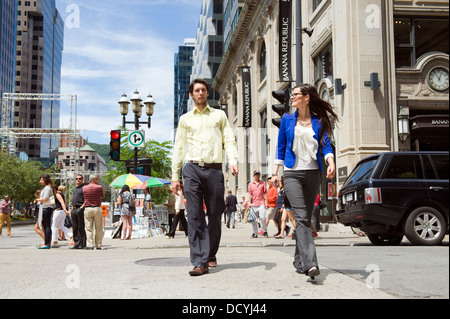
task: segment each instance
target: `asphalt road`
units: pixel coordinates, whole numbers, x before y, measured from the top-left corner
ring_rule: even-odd
[[[104,250],[84,251],[71,251],[65,242],[58,247],[43,251],[36,248],[40,241],[29,226],[15,228],[14,238],[0,238],[0,299],[21,298],[32,299],[36,298],[91,299],[111,298],[116,299],[172,299],[185,300],[182,305],[188,305],[190,299],[226,299],[236,303],[248,299],[263,301],[273,299],[368,299],[425,298],[442,299],[449,298],[449,256],[448,241],[441,247],[415,247],[406,243],[396,247],[376,247],[366,243],[343,246],[337,245],[317,247],[321,275],[313,281],[303,275],[296,274],[292,265],[294,246],[229,246],[220,248],[218,256],[219,266],[206,275],[193,278],[187,274],[192,267],[189,261],[189,249],[185,247],[174,248],[138,249],[140,241],[128,241],[129,246],[114,246],[124,241],[113,242]],[[177,307],[177,313],[182,311]]]
[[[379,288],[383,291],[398,298],[449,298],[449,246],[430,247],[413,246],[407,243],[400,246],[379,247],[368,244],[360,244],[352,246],[322,247],[317,248],[319,263],[322,267],[326,267],[330,270]],[[291,250],[279,247],[278,251],[282,251],[291,255]]]

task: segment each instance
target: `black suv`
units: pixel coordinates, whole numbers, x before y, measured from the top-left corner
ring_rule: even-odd
[[[337,220],[344,225],[359,228],[367,234],[371,242],[375,245],[396,245],[401,244],[404,234],[413,245],[440,245],[449,229],[449,152],[390,152],[371,156],[359,162],[345,182],[339,193],[339,209],[336,213]]]

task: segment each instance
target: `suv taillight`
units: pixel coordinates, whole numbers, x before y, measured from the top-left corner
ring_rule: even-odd
[[[382,203],[381,188],[366,188],[365,191],[365,203],[368,204],[375,204]]]

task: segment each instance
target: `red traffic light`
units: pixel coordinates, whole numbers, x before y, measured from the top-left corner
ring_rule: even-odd
[[[110,143],[110,159],[114,161],[120,161],[120,151],[121,135],[121,131],[119,130],[112,130],[110,133],[111,138]]]
[[[114,130],[110,132],[110,135],[112,139],[117,140],[120,138],[120,131]]]

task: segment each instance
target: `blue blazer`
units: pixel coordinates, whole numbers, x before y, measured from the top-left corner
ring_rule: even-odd
[[[287,113],[283,115],[280,127],[276,157],[276,161],[283,161],[286,167],[291,168],[295,165],[296,156],[293,150],[293,143],[296,124],[298,114],[298,110],[294,113]],[[318,141],[319,147],[317,154],[317,160],[320,170],[323,171],[323,165],[320,155],[321,151],[324,157],[329,154],[334,154],[334,152],[329,138],[327,132],[325,132],[324,141],[324,145],[322,145],[320,133],[322,125],[320,119],[314,116],[313,115],[311,120],[314,133],[315,133],[314,138]]]

